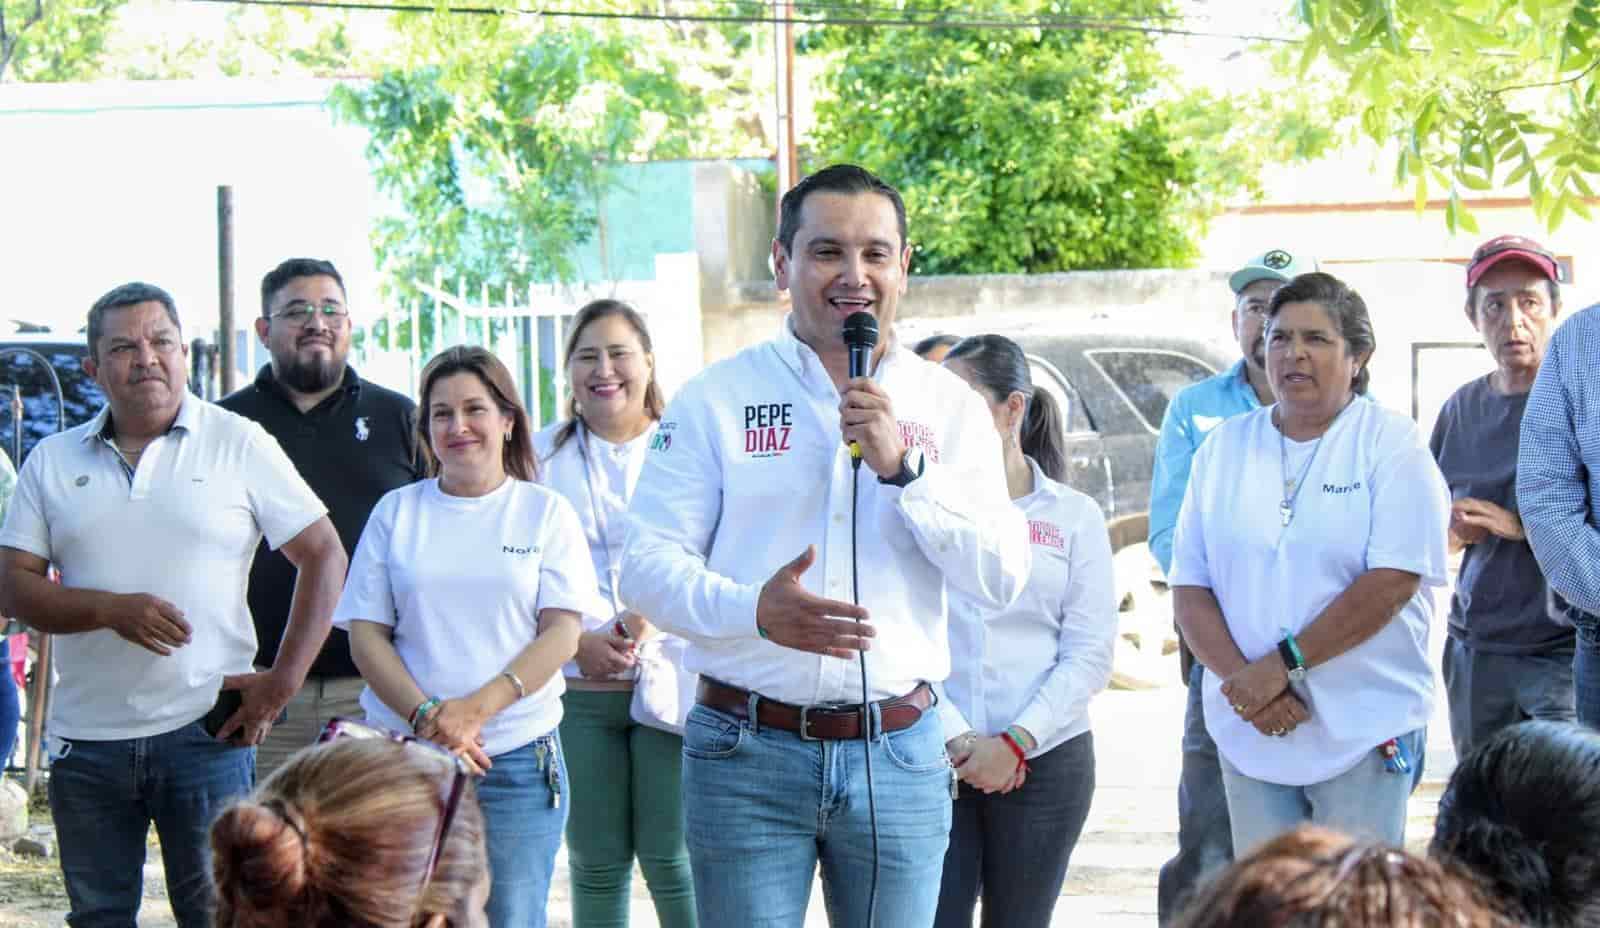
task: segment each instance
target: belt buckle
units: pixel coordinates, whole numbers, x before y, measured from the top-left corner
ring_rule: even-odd
[[[824,710],[828,707],[820,706],[803,705],[799,707],[799,716],[798,735],[804,741],[819,741],[823,739],[811,735],[808,730],[808,715],[814,708],[820,710]]]
[[[816,704],[799,706],[800,717],[798,734],[804,741],[820,741],[829,739],[812,735],[808,732],[809,714],[813,712],[826,713],[839,712],[843,710],[859,709],[859,707],[849,703],[832,703],[828,704]]]

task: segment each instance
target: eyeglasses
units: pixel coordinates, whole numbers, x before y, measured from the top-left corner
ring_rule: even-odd
[[[337,301],[327,300],[320,304],[314,304],[307,301],[292,301],[277,313],[271,314],[270,318],[281,320],[292,326],[299,327],[304,325],[314,316],[319,316],[331,326],[335,326],[349,317],[348,309]]]
[[[462,760],[439,745],[413,735],[400,733],[347,718],[332,718],[317,739],[317,744],[326,744],[343,738],[360,739],[385,739],[420,749],[421,755],[438,760],[442,771],[448,770],[450,776],[442,786],[440,798],[442,809],[421,883],[422,889],[427,886],[433,875],[442,851],[442,846],[454,821],[470,774]]]
[[[1267,311],[1272,305],[1272,299],[1250,294],[1250,296],[1240,296],[1233,306],[1244,315],[1252,315],[1257,318],[1267,318]]]

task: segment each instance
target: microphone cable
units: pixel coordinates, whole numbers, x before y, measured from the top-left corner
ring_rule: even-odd
[[[872,761],[873,712],[869,697],[868,675],[865,648],[858,651],[862,696],[862,740],[867,789],[873,866],[869,889],[866,928],[874,928],[880,870],[879,838]],[[878,321],[872,313],[862,310],[853,313],[844,320],[841,337],[848,351],[848,371],[851,379],[871,374],[871,352],[878,342]],[[858,535],[859,474],[863,456],[859,443],[853,441],[849,443],[852,470],[851,483],[851,595],[853,605],[860,606]],[[862,621],[856,619],[859,630]]]
[[[872,853],[872,873],[869,885],[867,928],[874,928],[880,867],[879,840],[872,766],[872,713],[868,695],[868,678],[865,649],[858,652],[863,701],[862,706],[862,742],[864,754]],[[857,546],[859,475],[862,457],[857,453],[852,455],[851,530],[851,569],[852,603],[860,607],[859,568]]]

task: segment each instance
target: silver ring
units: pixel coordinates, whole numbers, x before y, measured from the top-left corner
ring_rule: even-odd
[[[1281,727],[1270,730],[1269,734],[1275,737],[1284,737],[1287,733],[1287,729]]]

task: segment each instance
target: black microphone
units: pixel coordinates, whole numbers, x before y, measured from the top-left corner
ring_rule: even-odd
[[[848,378],[854,379],[868,374],[871,355],[878,342],[879,332],[876,318],[870,312],[858,311],[848,316],[843,323],[842,338],[848,350]],[[849,446],[853,465],[858,468],[863,455],[858,444],[852,441]]]
[[[842,338],[849,351],[848,376],[852,379],[868,374],[870,356],[878,341],[879,335],[877,320],[870,312],[858,311],[848,316],[843,323]]]

